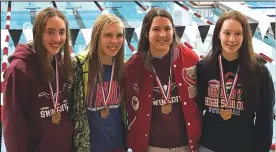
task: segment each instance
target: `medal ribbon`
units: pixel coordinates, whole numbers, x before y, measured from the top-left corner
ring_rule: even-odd
[[[106,106],[108,100],[109,100],[111,89],[112,91],[112,82],[114,75],[115,60],[113,60],[112,69],[111,77],[109,82],[110,82],[108,89],[108,94],[106,98],[104,90],[102,83],[101,81],[100,84],[101,88],[104,101],[104,105]],[[100,77],[100,73],[98,73],[99,79]]]
[[[153,71],[155,74],[155,79],[157,83],[158,87],[159,86],[162,96],[165,100],[166,104],[167,104],[171,96],[172,80],[172,71],[171,67],[172,63],[172,50],[169,51],[171,51],[171,55],[170,68],[169,82],[168,83],[167,94],[165,94],[165,92],[163,88],[160,80],[155,70],[153,65],[152,64]]]
[[[226,103],[226,106],[228,106],[230,99],[233,93],[234,88],[236,87],[238,78],[239,66],[238,67],[238,68],[235,75],[234,81],[231,87],[231,90],[228,96],[228,99],[227,97],[225,87],[225,82],[223,68],[222,66],[221,55],[219,55],[219,61],[220,75],[220,79],[222,84],[223,94],[224,99]]]
[[[52,86],[50,82],[48,82],[50,90],[51,96],[53,103],[54,108],[54,112],[57,113],[57,106],[59,98],[59,77],[58,64],[57,57],[55,57],[56,63],[55,62],[56,66],[56,100],[54,100],[54,95]]]

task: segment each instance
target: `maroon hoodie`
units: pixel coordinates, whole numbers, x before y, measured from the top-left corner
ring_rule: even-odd
[[[61,113],[61,119],[59,124],[52,123],[53,103],[48,83],[41,80],[41,71],[39,67],[38,59],[31,49],[26,45],[21,44],[17,46],[13,55],[9,57],[10,66],[7,69],[4,74],[4,81],[5,87],[3,101],[4,99],[4,116],[3,123],[4,139],[7,151],[8,152],[69,152],[71,148],[72,136],[72,123],[68,116],[67,95],[67,84],[64,80],[60,80],[59,91],[59,102],[57,110]],[[56,91],[56,84],[52,83],[53,92],[55,97]]]

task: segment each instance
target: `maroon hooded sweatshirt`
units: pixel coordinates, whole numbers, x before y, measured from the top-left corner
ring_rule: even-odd
[[[67,83],[60,78],[59,83],[59,98],[57,111],[61,113],[61,121],[57,124],[52,123],[53,105],[53,101],[51,98],[49,83],[42,81],[41,73],[42,74],[37,57],[27,45],[20,44],[17,47],[13,55],[9,57],[10,66],[7,69],[4,74],[4,83],[5,87],[3,99],[4,101],[4,116],[3,123],[4,139],[7,151],[8,152],[69,152],[71,148],[72,136],[72,123],[68,115],[67,96]],[[56,83],[54,82],[50,85],[52,85],[54,96],[56,95]]]

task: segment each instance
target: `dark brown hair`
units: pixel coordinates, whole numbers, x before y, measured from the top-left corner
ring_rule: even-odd
[[[218,20],[215,26],[214,32],[212,38],[212,47],[206,58],[210,61],[217,61],[218,56],[220,55],[222,50],[221,41],[219,38],[220,32],[223,24],[225,20],[232,19],[233,19],[239,22],[242,26],[243,40],[242,44],[238,51],[239,55],[240,64],[245,67],[250,69],[251,72],[254,72],[257,61],[256,54],[255,54],[253,49],[252,42],[251,29],[248,22],[244,15],[237,11],[226,11],[228,12],[224,12]]]
[[[228,11],[223,13],[216,23],[212,39],[212,47],[210,51],[206,57],[202,60],[205,60],[208,65],[206,67],[210,69],[214,68],[218,60],[218,56],[220,55],[222,51],[221,40],[219,39],[219,35],[223,24],[225,20],[232,19],[237,21],[241,24],[242,28],[243,38],[242,44],[238,51],[239,55],[240,71],[240,81],[242,82],[243,86],[242,85],[244,92],[245,93],[249,96],[251,95],[249,94],[259,93],[258,86],[260,84],[259,79],[261,75],[264,71],[262,70],[265,65],[261,61],[260,63],[260,59],[254,51],[252,44],[252,34],[250,26],[245,16],[239,12],[237,11]]]
[[[159,8],[155,7],[157,8],[152,8],[145,16],[143,20],[141,32],[139,41],[138,46],[138,51],[143,52],[147,52],[149,49],[149,42],[148,37],[152,22],[155,17],[164,17],[170,20],[171,24],[172,24],[173,32],[173,38],[172,45],[176,45],[180,43],[180,41],[177,35],[176,34],[175,27],[172,16],[171,17],[170,13],[165,10],[161,8]]]

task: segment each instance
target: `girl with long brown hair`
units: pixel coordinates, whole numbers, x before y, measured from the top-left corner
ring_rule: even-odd
[[[160,8],[153,8],[144,16],[142,27],[141,34],[138,46],[138,52],[131,57],[127,62],[125,68],[126,103],[128,118],[127,145],[131,148],[133,152],[159,152],[163,151],[186,152],[192,152],[197,150],[197,144],[201,131],[201,114],[195,102],[196,89],[195,86],[195,66],[199,59],[195,52],[183,46],[180,42],[175,30],[175,26],[171,14],[164,9]]]
[[[271,76],[268,69],[254,51],[252,45],[252,39],[250,27],[245,16],[236,11],[227,11],[219,19],[216,24],[212,40],[212,48],[208,55],[201,61],[197,65],[197,101],[201,110],[205,112],[203,119],[203,126],[202,135],[199,143],[201,146],[199,152],[268,152],[272,142],[273,122],[272,124],[273,109],[275,102],[275,92]]]
[[[7,151],[12,152],[28,152],[32,151],[49,152],[69,152],[71,148],[72,138],[72,122],[68,116],[67,97],[67,83],[72,77],[71,59],[69,53],[69,49],[70,33],[67,19],[60,11],[54,8],[46,8],[39,12],[36,17],[33,27],[33,41],[27,44],[19,44],[16,48],[14,54],[9,57],[10,64],[5,72],[4,77],[5,88],[4,93],[4,139]]]

